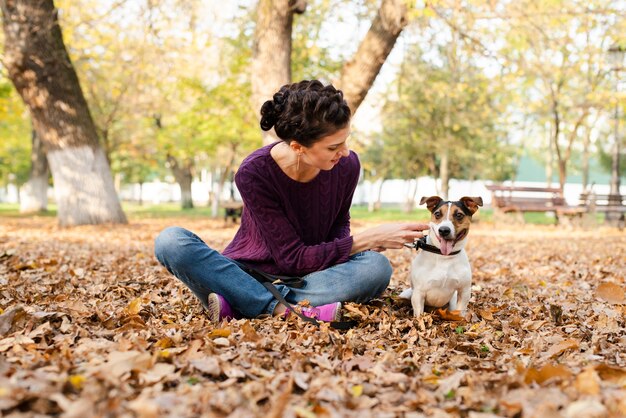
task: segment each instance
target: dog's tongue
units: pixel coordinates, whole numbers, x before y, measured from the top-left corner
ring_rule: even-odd
[[[450,241],[442,239],[441,241],[440,239],[440,250],[443,255],[448,255],[452,252],[453,244],[454,246],[454,241]]]

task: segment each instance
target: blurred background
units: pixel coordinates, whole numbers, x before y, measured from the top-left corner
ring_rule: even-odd
[[[490,204],[490,194],[484,186],[495,183],[557,187],[572,205],[583,191],[619,193],[626,171],[624,157],[624,52],[626,48],[626,1],[597,0],[504,1],[490,0],[444,0],[408,2],[400,0],[215,1],[211,0],[58,0],[34,2],[47,7],[39,20],[29,6],[4,1],[0,77],[0,203],[20,205],[23,212],[39,212],[59,203],[72,187],[89,190],[88,182],[76,187],[66,184],[62,168],[80,176],[88,170],[65,160],[54,164],[58,151],[87,144],[102,149],[110,170],[101,171],[122,201],[143,204],[174,203],[182,208],[206,207],[213,216],[219,215],[219,201],[239,199],[231,179],[243,157],[274,138],[263,135],[258,126],[260,104],[284,83],[316,78],[341,88],[355,113],[350,147],[360,155],[363,171],[353,204],[372,210],[391,205],[410,212],[424,195],[440,194],[444,196],[481,195]],[[47,112],[40,107],[79,108],[81,102],[63,98],[71,93],[85,98],[90,139],[74,137],[65,127],[78,122]],[[54,67],[54,52],[64,47],[80,88],[55,92],[53,87],[72,83]],[[15,27],[44,27],[46,47],[23,49],[29,34]],[[56,39],[54,30],[40,23],[57,21],[63,39]]]

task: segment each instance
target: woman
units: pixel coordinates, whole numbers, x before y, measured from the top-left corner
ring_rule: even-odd
[[[210,248],[198,237],[189,231],[178,227],[167,228],[155,239],[156,258],[173,274],[189,287],[208,310],[209,318],[214,322],[241,316],[253,318],[263,314],[288,315],[289,311],[258,281],[243,270],[251,268],[271,274],[303,277],[304,287],[292,288],[280,284],[276,286],[287,302],[295,304],[306,299],[314,308],[302,308],[302,314],[325,321],[337,320],[341,311],[341,302],[351,301],[362,303],[380,295],[388,286],[392,271],[389,260],[379,252],[389,248],[402,248],[403,244],[422,237],[429,225],[413,223],[381,225],[351,236],[349,210],[360,172],[358,156],[348,148],[351,112],[340,90],[315,80],[285,85],[261,109],[261,128],[267,131],[273,127],[280,141],[256,150],[243,161],[235,177],[235,181],[244,203],[241,225],[233,240],[222,253]]]

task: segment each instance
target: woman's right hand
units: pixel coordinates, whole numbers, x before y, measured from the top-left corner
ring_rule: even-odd
[[[411,243],[424,236],[422,231],[430,229],[428,223],[389,223],[368,229],[357,234],[353,235],[353,244],[351,254],[375,248],[378,252],[387,249],[397,249],[402,248],[405,243]]]

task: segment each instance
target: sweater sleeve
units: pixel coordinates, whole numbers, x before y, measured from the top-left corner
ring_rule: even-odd
[[[346,262],[349,258],[353,242],[353,238],[350,235],[317,245],[305,245],[290,222],[284,210],[279,203],[279,199],[274,195],[273,188],[268,179],[262,176],[249,167],[241,166],[235,178],[236,184],[241,195],[246,209],[256,225],[271,256],[282,274],[301,276],[316,271],[323,270],[337,264]]]
[[[340,212],[331,229],[328,236],[328,241],[336,239],[340,239],[350,235],[350,210],[356,187],[358,183],[360,172],[360,163],[355,153],[350,172],[350,177],[346,187],[346,195],[344,200],[343,200]]]

